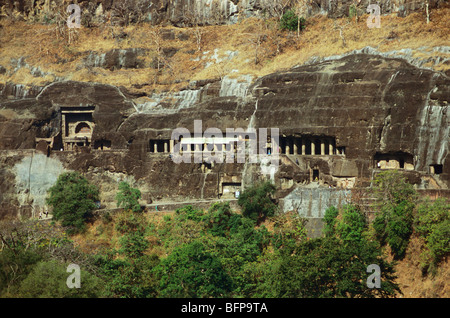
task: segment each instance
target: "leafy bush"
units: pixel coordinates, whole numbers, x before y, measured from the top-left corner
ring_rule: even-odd
[[[244,190],[241,194],[238,199],[238,203],[242,209],[242,214],[247,217],[256,221],[260,221],[269,216],[273,216],[277,210],[277,206],[271,196],[276,192],[276,187],[269,181],[256,184]]]
[[[293,10],[288,10],[281,18],[280,23],[280,27],[282,30],[297,31],[299,27],[299,22],[300,24],[300,30],[304,30],[306,26],[306,24],[305,26],[306,21],[303,17],[299,17]]]
[[[203,220],[204,214],[203,210],[199,210],[195,209],[192,205],[188,205],[188,206],[183,207],[176,210],[176,214],[180,221],[181,220],[192,220],[196,222],[200,222]]]
[[[246,280],[254,286],[252,297],[287,298],[301,298],[368,297],[393,297],[399,289],[395,281],[395,273],[392,264],[385,261],[382,257],[377,245],[372,242],[365,240],[348,244],[337,238],[319,238],[305,241],[298,245],[294,252],[286,253],[280,252],[265,259],[264,266],[253,266],[246,271]],[[376,264],[380,266],[382,276],[381,289],[369,289],[365,283],[368,276],[366,272],[368,264]]]
[[[77,172],[67,172],[61,174],[58,178],[56,184],[49,189],[49,195],[46,200],[48,205],[53,207],[53,216],[55,220],[61,220],[61,224],[69,228],[67,232],[72,233],[83,231],[85,228],[85,223],[92,215],[92,211],[97,208],[95,202],[99,200],[99,191],[97,187],[89,183],[87,179]]]
[[[372,225],[375,231],[376,237],[381,244],[388,244],[391,248],[395,258],[400,259],[404,257],[409,241],[409,239],[413,231],[413,212],[417,198],[417,194],[412,185],[406,182],[399,172],[395,171],[386,171],[378,174],[374,181],[375,185],[374,192],[377,202],[378,211],[375,219]]]
[[[324,224],[323,233],[325,237],[331,237],[335,235],[335,226],[337,221],[336,219],[339,214],[339,210],[336,207],[332,206],[327,209],[326,209],[324,217]]]
[[[119,252],[123,254],[129,258],[138,258],[144,255],[145,250],[149,247],[149,241],[145,237],[146,230],[147,228],[145,219],[143,215],[132,212],[132,210],[128,210],[120,215],[117,221],[116,226],[116,230],[122,235],[119,239],[120,247]]]
[[[39,262],[22,282],[19,289],[19,293],[21,297],[32,298],[95,298],[104,296],[104,284],[101,279],[83,270],[80,271],[81,288],[68,288],[66,284],[67,279],[70,274],[66,271],[67,266],[56,261],[52,260]]]
[[[228,202],[224,203],[214,203],[210,208],[207,215],[205,216],[204,220],[209,233],[216,236],[226,236],[237,231],[237,228],[242,225],[242,216],[232,212],[230,206]]]
[[[121,247],[120,251],[125,255],[130,258],[137,258],[143,256],[145,251],[149,246],[149,241],[145,238],[144,233],[140,231],[128,233],[122,236],[119,240]]]
[[[195,209],[193,206],[189,205],[176,210],[174,215],[163,215],[163,222],[150,224],[150,233],[156,237],[158,244],[163,248],[166,253],[170,253],[175,248],[193,241],[200,237],[205,231],[205,222],[204,224],[205,213],[200,209]]]
[[[366,229],[367,225],[365,217],[361,211],[354,205],[349,204],[343,206],[342,211],[342,219],[337,222],[336,227],[336,232],[341,239],[345,241],[361,241],[363,238],[363,233]]]
[[[383,244],[388,243],[391,248],[395,258],[400,259],[404,257],[409,241],[411,235],[413,231],[413,217],[412,213],[414,208],[414,204],[407,201],[403,201],[392,207],[387,207],[380,212],[376,217],[374,221],[374,227],[376,235],[382,245]]]
[[[219,259],[211,255],[200,242],[195,241],[191,243],[181,246],[175,250],[155,268],[155,272],[160,281],[160,297],[174,297],[179,298],[185,297],[189,298],[206,297],[226,297],[232,289],[232,281],[229,275],[225,272]]]
[[[0,253],[0,297],[6,297],[15,296],[20,283],[24,280],[35,265],[37,263],[43,259],[42,255],[31,249],[30,250],[20,249],[15,251],[10,249],[3,249]]]
[[[450,202],[449,204],[445,198],[439,198],[433,202],[427,199],[418,205],[417,210],[414,227],[416,232],[421,236],[426,237],[431,234],[436,226],[437,225],[445,221],[450,219]]]
[[[133,188],[126,182],[120,182],[119,187],[119,191],[116,196],[117,203],[117,207],[122,207],[126,210],[130,210],[134,212],[139,212],[142,210],[140,205],[139,200],[141,196],[141,193],[139,189]]]
[[[377,200],[377,204],[379,208],[387,205],[391,207],[392,206],[398,204],[403,201],[414,202],[416,201],[418,196],[412,185],[406,181],[406,179],[396,170],[390,170],[381,172],[375,177],[373,191],[374,195]]]
[[[429,199],[428,199],[421,203],[417,208],[416,216],[414,226],[415,231],[419,236],[423,237],[425,241],[426,249],[422,254],[423,264],[424,269],[434,271],[439,262],[450,253],[450,205],[444,198],[440,198],[431,203]]]
[[[106,284],[105,289],[108,297],[135,298],[156,297],[156,292],[158,283],[154,277],[152,271],[159,263],[159,258],[155,255],[144,255],[135,259],[131,259],[127,258],[123,259],[114,257],[116,256],[110,250],[105,254],[97,255],[96,260],[96,264],[105,278]]]

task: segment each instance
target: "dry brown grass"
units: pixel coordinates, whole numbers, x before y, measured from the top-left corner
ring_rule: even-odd
[[[308,19],[306,29],[298,39],[295,33],[291,34],[277,30],[275,20],[247,19],[233,25],[201,27],[202,40],[201,50],[198,51],[193,29],[182,29],[171,27],[166,27],[177,34],[181,32],[190,33],[190,39],[185,41],[177,39],[161,41],[161,47],[173,47],[179,50],[170,61],[170,67],[159,72],[152,68],[111,71],[100,69],[89,70],[79,67],[89,51],[103,53],[115,48],[148,48],[150,53],[144,57],[146,64],[154,58],[156,48],[153,33],[156,27],[145,24],[135,25],[124,28],[112,27],[107,24],[91,29],[79,28],[76,40],[69,45],[67,38],[60,35],[53,25],[28,24],[24,22],[2,22],[0,65],[8,66],[12,58],[26,57],[27,64],[40,67],[42,71],[75,80],[96,82],[127,86],[137,85],[144,86],[146,90],[174,90],[183,87],[190,80],[215,78],[230,74],[234,70],[240,71],[232,75],[245,74],[260,76],[302,64],[314,56],[321,57],[341,54],[368,46],[373,47],[382,52],[410,48],[414,50],[415,57],[427,57],[437,53],[430,50],[418,48],[450,45],[450,26],[448,22],[450,15],[450,7],[431,11],[431,21],[427,26],[424,12],[416,12],[402,19],[394,15],[381,16],[381,28],[369,29],[366,24],[367,15],[360,17],[357,22],[346,18],[334,20],[319,15]],[[53,80],[52,75],[45,78],[34,78],[25,69],[9,77],[5,75],[0,76],[0,82],[12,81],[16,83],[40,85]],[[231,60],[217,63],[205,69],[205,63],[209,61],[215,49],[222,58],[227,51],[238,51],[238,55]],[[443,71],[450,69],[450,64],[438,64],[433,68]],[[260,33],[265,39],[258,46],[255,41]],[[124,31],[128,35],[122,39],[112,37]],[[259,63],[255,64],[255,51],[257,47]],[[448,58],[448,54],[438,53]]]
[[[409,298],[450,298],[450,263],[448,260],[440,264],[435,275],[436,276],[423,276],[420,264],[420,257],[424,244],[418,237],[412,237],[411,239],[404,259],[398,262],[395,268],[398,277],[396,281],[398,283],[403,295],[398,295],[398,297]],[[392,259],[392,254],[388,257]]]

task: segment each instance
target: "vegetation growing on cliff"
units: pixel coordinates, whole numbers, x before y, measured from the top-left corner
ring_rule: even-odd
[[[104,227],[112,227],[108,244],[95,249],[77,247],[74,240],[86,246],[91,230],[70,237],[58,223],[45,221],[2,221],[0,230],[2,245],[0,253],[0,297],[113,297],[138,298],[153,297],[394,297],[402,293],[396,281],[395,262],[390,262],[383,245],[388,244],[395,256],[399,257],[396,242],[400,241],[403,248],[407,248],[410,235],[422,237],[424,241],[423,268],[435,272],[440,262],[448,256],[448,235],[449,205],[444,200],[418,202],[412,187],[393,172],[378,175],[376,190],[390,197],[382,207],[378,222],[368,223],[356,204],[328,208],[325,217],[325,236],[314,239],[307,238],[304,220],[292,213],[268,215],[262,223],[253,213],[245,214],[232,210],[228,203],[216,202],[206,212],[187,205],[173,213],[167,213],[163,218],[133,210],[132,204],[122,212],[109,217],[99,217],[97,221]],[[82,270],[83,289],[78,290],[65,289],[65,268],[70,263],[79,264]],[[273,189],[266,184],[258,184],[243,193],[242,208],[248,200],[270,198]],[[366,269],[369,264],[377,264],[381,270],[381,288],[368,288],[366,282],[368,276]],[[85,189],[90,187],[79,175],[64,175],[60,181],[81,183]],[[394,226],[388,227],[389,222],[410,229],[410,224],[414,225],[409,236],[399,235],[399,231],[390,232]],[[72,203],[63,207],[77,207],[84,198],[71,197]],[[63,194],[65,188],[60,185],[50,190],[56,196],[58,188]],[[62,216],[69,211],[61,210]],[[258,209],[266,207],[264,203]]]
[[[95,202],[99,201],[99,189],[94,185],[90,184],[88,180],[78,172],[67,172],[60,175],[55,185],[49,189],[49,195],[47,199],[47,203],[53,210],[53,218],[56,220],[60,220],[62,225],[68,228],[69,233],[79,232],[84,230],[86,221],[92,216],[92,211],[97,207]]]

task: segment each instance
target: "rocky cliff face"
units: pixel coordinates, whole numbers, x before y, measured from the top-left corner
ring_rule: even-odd
[[[0,163],[0,214],[29,214],[41,208],[38,203],[40,195],[30,190],[40,184],[49,184],[32,170],[28,170],[29,181],[18,187],[16,179],[26,180],[27,171],[21,168],[41,151],[61,169],[82,171],[92,180],[101,186],[104,194],[103,203],[112,207],[118,180],[128,179],[142,191],[145,200],[184,200],[194,198],[216,198],[227,193],[229,188],[242,186],[250,181],[268,177],[261,174],[260,163],[175,163],[159,142],[168,143],[175,128],[183,127],[194,133],[194,120],[201,120],[203,130],[214,127],[225,133],[227,128],[278,128],[280,132],[280,165],[273,178],[285,194],[298,185],[307,184],[314,180],[329,187],[347,188],[369,185],[372,175],[381,169],[398,168],[419,188],[449,189],[450,183],[448,102],[450,98],[450,81],[447,75],[413,66],[404,60],[369,54],[351,54],[271,74],[252,81],[230,82],[207,81],[197,88],[198,96],[182,106],[179,102],[169,103],[159,107],[138,107],[124,89],[92,83],[60,82],[47,85],[35,97],[4,100],[0,108]],[[72,151],[59,151],[63,124],[62,112],[81,112],[86,108],[92,112],[93,131],[91,146]],[[40,140],[45,140],[54,146],[45,147]]]
[[[93,23],[104,22],[111,19],[118,23],[124,23],[142,21],[149,21],[155,24],[168,23],[178,26],[186,26],[196,24],[207,24],[236,23],[240,17],[265,16],[278,16],[287,9],[296,6],[296,1],[266,0],[82,0],[78,2],[82,10],[82,24],[87,26]],[[305,17],[316,14],[325,14],[332,18],[348,16],[350,6],[354,6],[359,15],[365,14],[367,7],[371,2],[367,0],[356,1],[348,0],[312,0],[307,2],[300,8]],[[5,15],[18,16],[14,12],[21,13],[23,18],[38,17],[52,11],[65,9],[65,5],[57,1],[43,0],[32,1],[22,0],[17,1],[9,0],[0,0],[0,7],[4,8]],[[429,2],[429,9],[446,5],[446,1],[442,0],[421,1],[399,0],[383,0],[376,3],[380,5],[381,14],[396,13],[400,16],[405,16],[410,13],[419,10],[425,10],[425,3]]]

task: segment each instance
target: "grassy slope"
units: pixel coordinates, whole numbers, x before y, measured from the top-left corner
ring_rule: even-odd
[[[152,68],[135,69],[111,71],[98,68],[93,69],[79,68],[80,64],[90,51],[105,52],[114,48],[148,48],[150,53],[144,58],[148,65],[156,55],[155,36],[151,35],[155,28],[147,24],[123,28],[100,25],[91,29],[83,28],[78,30],[74,40],[69,45],[68,29],[64,30],[65,35],[61,35],[55,25],[32,25],[21,22],[12,23],[4,21],[0,33],[1,38],[0,64],[8,68],[11,58],[26,57],[26,62],[32,66],[38,66],[44,71],[73,80],[97,82],[129,87],[134,85],[147,92],[180,89],[190,80],[217,78],[229,74],[233,70],[239,70],[238,74],[250,74],[260,76],[301,64],[315,56],[322,57],[344,53],[367,46],[371,46],[382,52],[409,48],[413,50],[414,57],[426,57],[438,55],[449,58],[449,54],[432,52],[432,48],[438,46],[449,46],[450,25],[448,21],[450,17],[450,7],[431,11],[431,21],[427,26],[424,12],[418,12],[401,19],[394,15],[382,16],[380,28],[369,29],[366,24],[367,15],[360,17],[358,21],[345,18],[335,20],[320,16],[308,19],[306,29],[298,39],[295,33],[277,31],[275,20],[266,20],[248,19],[233,25],[203,27],[199,29],[202,35],[202,40],[199,51],[194,34],[196,29],[164,28],[173,30],[176,34],[183,33],[191,35],[187,41],[173,40],[164,40],[160,43],[162,48],[173,47],[180,50],[170,59],[170,67],[159,74]],[[19,84],[34,85],[42,85],[53,80],[53,76],[33,77],[27,69],[22,69],[11,76],[0,74],[0,84],[9,81]],[[217,48],[219,57],[224,57],[225,51],[238,51],[238,55],[229,61],[224,61],[205,68],[205,64],[212,55]],[[450,70],[450,64],[441,63],[429,66],[441,71]],[[113,38],[112,33],[117,34],[123,30],[128,36],[122,39]],[[264,40],[260,46],[254,45],[259,34]],[[259,64],[255,64],[256,47],[258,51]]]

